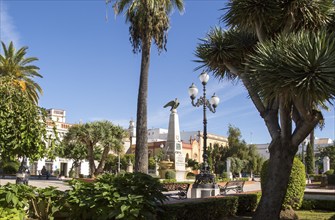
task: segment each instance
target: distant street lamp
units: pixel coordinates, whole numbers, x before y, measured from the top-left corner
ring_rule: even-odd
[[[207,126],[206,109],[208,108],[211,112],[215,113],[220,100],[214,93],[210,100],[206,99],[206,85],[209,79],[209,76],[207,72],[202,72],[199,77],[200,80],[203,86],[203,96],[200,96],[198,100],[194,102],[198,93],[198,90],[194,84],[193,82],[189,89],[189,94],[192,101],[192,105],[195,107],[203,106],[203,153],[202,158],[203,156],[203,162],[202,166],[200,170],[200,174],[197,175],[196,179],[195,184],[200,184],[215,183],[214,177],[210,172],[210,168],[208,164],[207,145]]]

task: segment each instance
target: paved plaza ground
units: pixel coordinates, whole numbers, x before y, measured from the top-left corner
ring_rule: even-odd
[[[42,179],[30,179],[28,184],[37,187],[46,188],[44,187],[52,186],[56,187],[60,190],[64,191],[70,189],[70,187],[66,181],[55,179],[48,179],[50,180]],[[335,199],[335,189],[334,187],[329,189],[323,188],[318,188],[306,186],[305,192],[310,193],[320,193],[329,194],[330,197],[334,197]],[[259,191],[261,190],[260,183],[259,181],[248,181],[244,186],[244,192],[250,192]],[[0,178],[0,185],[4,185],[7,183],[15,183],[15,179],[14,178],[8,179],[10,178]],[[189,188],[188,193],[188,198],[191,198],[191,191]],[[236,192],[232,191],[230,191],[226,194],[233,194]]]

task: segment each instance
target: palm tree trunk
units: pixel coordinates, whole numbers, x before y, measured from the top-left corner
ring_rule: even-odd
[[[139,86],[137,106],[136,136],[135,161],[135,172],[148,173],[148,160],[147,137],[147,107],[148,87],[149,67],[150,61],[150,57],[151,39],[149,36],[145,36],[142,42],[142,50],[141,69]]]
[[[264,187],[262,187],[262,196],[253,219],[262,220],[274,220],[279,219],[280,214],[283,200],[284,200],[287,188],[292,166],[295,153],[293,150],[288,150],[294,148],[293,146],[289,146],[288,141],[284,141],[280,138],[276,138],[278,139],[272,141],[269,147],[270,151],[270,157],[268,171],[272,171],[267,173],[267,179]]]

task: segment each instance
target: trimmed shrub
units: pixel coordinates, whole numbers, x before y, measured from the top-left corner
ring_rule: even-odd
[[[321,174],[310,174],[309,176],[313,183],[314,182],[321,182],[322,176]]]
[[[333,175],[327,175],[328,186],[329,185],[335,185],[335,174],[331,174]]]
[[[298,158],[294,158],[293,164],[290,176],[287,190],[286,195],[283,202],[282,207],[283,210],[292,208],[295,209],[299,209],[302,203],[305,188],[306,184],[305,169],[303,164]],[[261,188],[265,188],[264,187],[267,177],[268,164],[269,160],[268,160],[264,162],[261,173]]]
[[[335,200],[320,200],[308,199],[304,199],[302,203],[301,209],[308,210],[315,210],[313,209],[320,210],[335,211]]]
[[[167,204],[162,206],[162,212],[158,213],[157,220],[205,220],[203,219],[210,220],[214,220],[219,219],[223,217],[231,216],[235,215],[237,210],[238,204],[238,198],[234,196],[230,196],[228,197],[216,198],[200,199],[197,201],[172,204]]]
[[[186,179],[195,179],[195,174],[191,172],[188,172],[186,176]]]
[[[160,182],[163,183],[174,183],[178,181],[175,179],[164,179]]]
[[[330,175],[334,174],[334,170],[332,169],[329,170],[324,173],[326,175]]]
[[[233,196],[236,196],[238,199],[238,205],[237,212],[238,214],[242,214],[255,211],[257,207],[260,200],[261,194],[262,193],[256,193],[252,194],[237,194]]]
[[[176,177],[176,172],[172,170],[167,170],[169,171],[166,171],[165,175],[165,179],[175,179]]]

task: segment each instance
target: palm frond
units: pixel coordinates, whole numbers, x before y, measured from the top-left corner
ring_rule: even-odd
[[[0,78],[4,77],[8,77],[13,81],[12,85],[20,85],[23,91],[27,93],[30,98],[36,103],[37,103],[40,94],[42,94],[42,89],[37,83],[32,80],[32,78],[37,77],[42,78],[42,75],[38,73],[39,68],[34,65],[28,65],[38,59],[34,57],[25,57],[28,47],[23,47],[16,51],[12,41],[7,48],[2,41],[3,52],[4,50],[4,55],[0,55]]]

